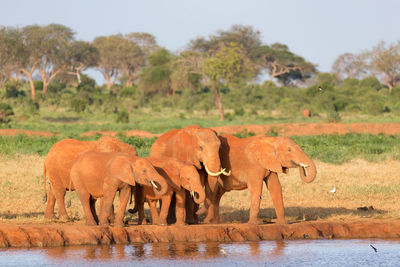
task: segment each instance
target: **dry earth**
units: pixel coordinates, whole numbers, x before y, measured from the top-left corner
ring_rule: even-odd
[[[242,132],[251,132],[257,134],[265,134],[271,132],[277,133],[284,136],[303,136],[312,135],[335,134],[358,133],[380,134],[380,133],[388,135],[400,134],[400,123],[321,123],[294,123],[290,124],[277,124],[255,125],[234,125],[215,127],[211,127],[221,134],[232,134]],[[46,136],[51,136],[56,133],[41,131],[34,131],[15,129],[0,129],[0,135],[17,135],[22,133],[27,135]],[[156,137],[160,136],[160,133],[152,133],[141,130],[130,130],[123,133],[128,136],[151,137]],[[82,134],[82,136],[91,136],[97,134],[112,136],[118,135],[118,132],[110,131],[90,131]]]

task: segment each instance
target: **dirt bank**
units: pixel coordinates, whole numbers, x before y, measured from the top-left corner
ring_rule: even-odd
[[[167,226],[155,226],[151,225],[139,226],[131,226],[123,228],[95,226],[54,224],[48,225],[0,225],[0,247],[44,247],[78,245],[123,244],[136,243],[171,242],[190,241],[199,242],[216,241],[220,242],[269,240],[296,239],[369,238],[400,238],[400,221],[367,220],[369,221],[341,222],[302,222],[285,225],[268,224],[262,225],[233,224],[213,225]]]
[[[254,125],[232,125],[216,127],[211,127],[219,133],[232,134],[248,131],[258,135],[261,134],[276,133],[283,136],[304,136],[330,134],[362,133],[367,134],[381,134],[389,135],[400,134],[400,123],[329,123],[289,123],[285,124],[276,124]],[[0,135],[5,135],[9,136],[21,134],[49,137],[56,134],[51,132],[22,130],[18,129],[0,129]],[[143,130],[132,130],[123,132],[127,136],[136,136],[146,138],[157,137],[161,135],[161,133],[157,134],[148,132]],[[82,134],[82,136],[91,136],[98,134],[109,136],[116,136],[119,132],[111,131],[90,131]]]

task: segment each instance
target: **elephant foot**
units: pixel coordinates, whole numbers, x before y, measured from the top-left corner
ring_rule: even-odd
[[[69,216],[68,216],[60,216],[59,221],[64,222],[72,221],[71,220]]]
[[[125,227],[125,224],[123,223],[116,223],[115,222],[114,227]]]
[[[178,222],[178,221],[174,224],[177,226],[182,226],[186,225],[186,223],[182,221]]]
[[[257,219],[251,219],[253,220],[249,220],[248,223],[248,224],[253,225],[258,225],[263,224]]]
[[[85,224],[89,226],[93,226],[97,225],[95,221],[86,221]]]
[[[44,217],[44,219],[49,220],[56,220],[57,219],[55,215],[56,214],[45,214]]]
[[[288,224],[288,221],[285,219],[277,219],[276,222],[276,224]]]

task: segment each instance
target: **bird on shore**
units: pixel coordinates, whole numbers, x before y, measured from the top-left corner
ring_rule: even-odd
[[[336,188],[334,184],[332,190],[328,191],[331,193],[335,193],[336,192]]]
[[[377,252],[377,250],[374,246],[370,244],[370,245],[375,252]]]

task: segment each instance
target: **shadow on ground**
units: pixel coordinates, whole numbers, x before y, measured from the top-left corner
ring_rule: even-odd
[[[314,207],[285,207],[285,217],[290,220],[301,220],[308,221],[322,219],[326,219],[330,217],[335,216],[348,215],[363,218],[367,218],[372,217],[376,215],[389,213],[387,211],[378,209],[368,210],[349,209],[340,207],[338,208]],[[239,210],[232,208],[227,208],[221,207],[220,214],[221,212],[221,217],[224,222],[247,222],[249,218],[249,210]],[[272,219],[276,219],[275,209],[271,208],[264,209],[260,209],[259,218],[267,221]]]

